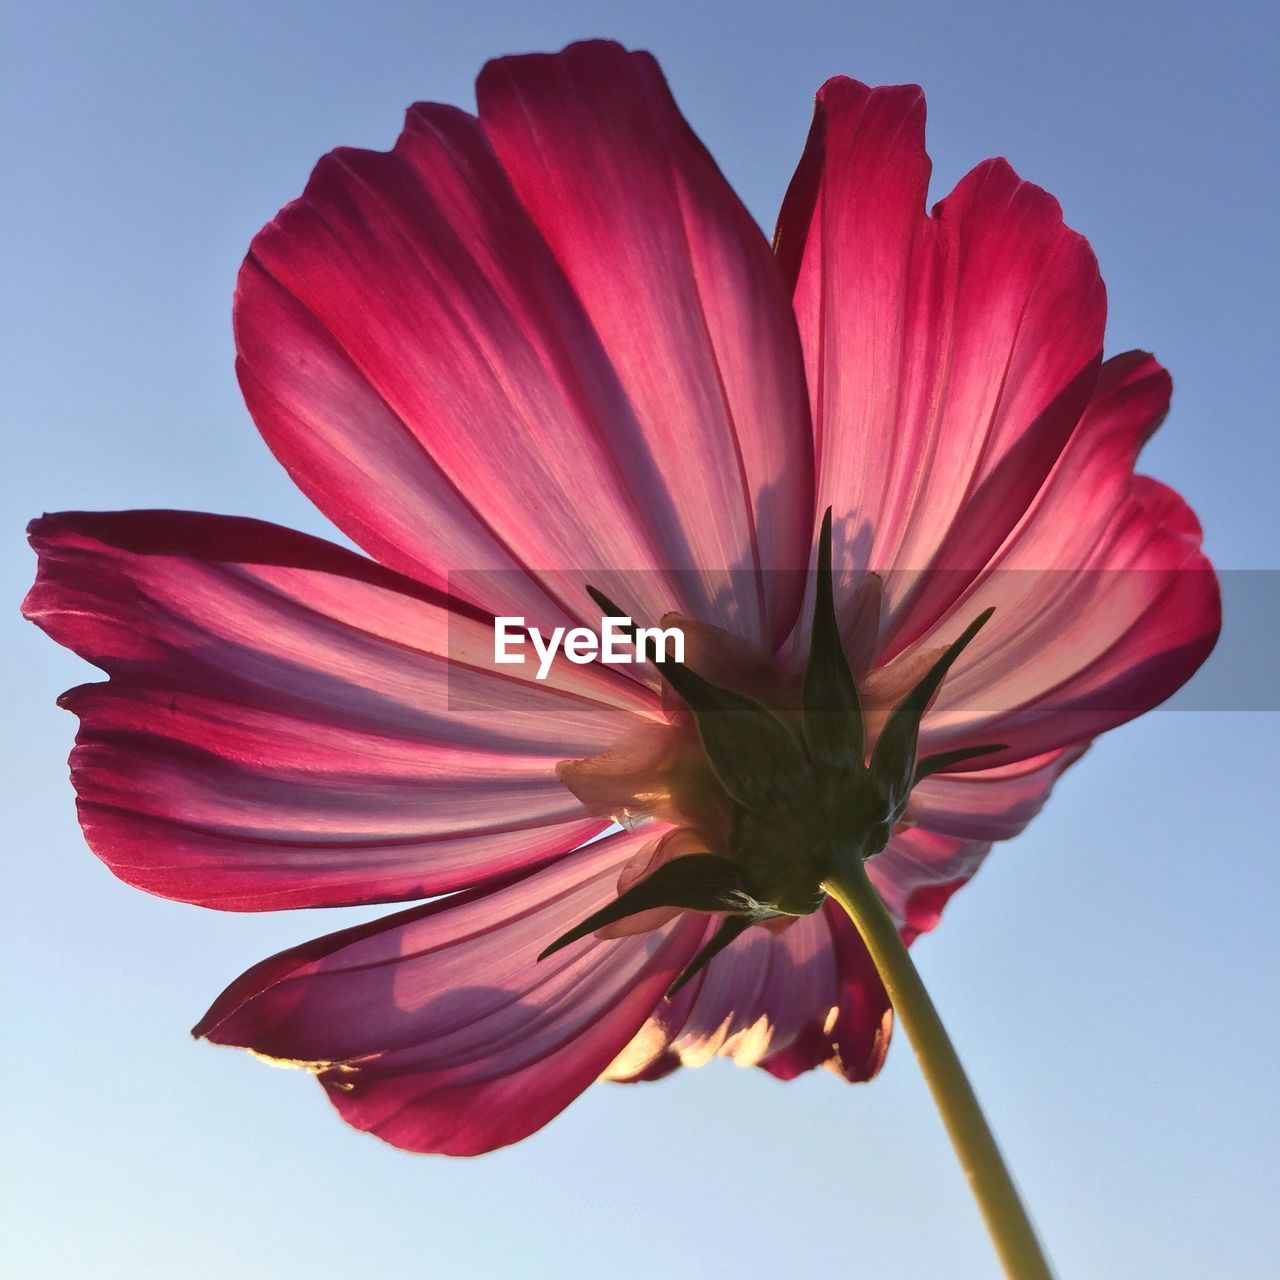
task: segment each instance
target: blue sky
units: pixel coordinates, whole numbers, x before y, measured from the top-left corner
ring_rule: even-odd
[[[229,319],[233,275],[253,232],[300,189],[314,160],[338,143],[388,147],[411,100],[472,103],[471,79],[485,58],[606,34],[656,52],[687,115],[766,228],[800,150],[814,89],[832,72],[926,87],[937,197],[981,157],[999,153],[1055,193],[1098,252],[1110,294],[1109,351],[1149,346],[1174,372],[1174,408],[1144,467],[1184,492],[1202,517],[1214,560],[1231,569],[1279,568],[1275,401],[1277,176],[1272,137],[1276,17],[1259,4],[904,4],[268,3],[54,3],[11,16],[10,44],[21,52],[3,90],[10,194],[0,211],[6,262],[2,583],[6,656],[5,813],[6,1229],[15,1276],[196,1276],[648,1277],[661,1269],[717,1277],[768,1269],[876,1279],[994,1276],[992,1256],[903,1040],[873,1086],[846,1088],[824,1073],[786,1086],[723,1063],[645,1088],[600,1087],[522,1146],[468,1163],[406,1156],[341,1126],[308,1080],[190,1040],[185,1031],[226,981],[259,957],[337,926],[335,913],[227,916],[148,898],[116,882],[82,846],[64,766],[74,727],[53,698],[93,673],[15,615],[33,566],[20,530],[41,509],[173,506],[254,515],[329,534],[257,438],[234,385]],[[1273,1274],[1276,1113],[1277,712],[1162,711],[1110,735],[1070,775],[1029,832],[997,852],[917,955],[1063,1274],[1096,1280]],[[1275,645],[1241,621],[1234,652],[1258,657]]]

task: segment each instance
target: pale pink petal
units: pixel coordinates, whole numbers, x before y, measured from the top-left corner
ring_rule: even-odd
[[[1106,299],[1088,243],[1064,226],[1057,202],[997,160],[976,167],[928,217],[924,207],[930,167],[924,148],[924,99],[915,86],[874,89],[837,77],[821,89],[808,145],[780,216],[776,245],[781,264],[793,280],[815,422],[819,509],[834,505],[838,565],[898,571],[886,585],[884,641],[895,647],[913,640],[964,587],[966,573],[981,569],[1033,500],[1087,402],[1100,360]],[[911,576],[926,569],[955,572]]]
[[[588,813],[618,821],[629,827],[649,818],[677,820],[669,788],[663,782],[665,772],[672,764],[680,745],[668,724],[653,723],[637,731],[631,732],[599,754],[584,759],[561,762],[556,770],[561,782],[581,803]]]
[[[605,942],[588,937],[538,963],[536,957],[547,943],[612,898],[620,867],[646,837],[623,833],[592,843],[553,865],[489,892],[470,892],[323,938],[265,961],[241,977],[219,998],[194,1033],[315,1072],[344,1118],[398,1146],[417,1151],[473,1154],[517,1141],[547,1122],[602,1073],[639,1028],[698,945],[704,918],[690,916],[663,931]]]
[[[443,595],[330,544],[256,521],[170,512],[46,516],[31,527],[41,572],[23,608],[39,626],[111,675],[110,683],[73,690],[65,703],[83,719],[72,763],[83,825],[92,847],[123,879],[158,893],[223,908],[252,909],[395,900],[452,890],[556,857],[606,824],[586,814],[554,774],[557,761],[601,750],[630,728],[643,729],[657,714],[657,697],[606,668],[558,662],[544,683],[534,679],[532,666],[493,668],[491,621],[453,608]]]
[[[956,664],[925,721],[922,752],[981,742],[1008,743],[1009,752],[975,764],[1000,763],[1080,744],[1162,702],[1194,673],[1213,647],[1221,623],[1217,579],[1200,549],[1200,528],[1186,504],[1168,488],[1132,473],[1138,450],[1166,413],[1170,389],[1168,376],[1151,356],[1135,352],[1113,358],[1104,365],[1095,396],[1030,510],[985,571],[921,643],[925,647],[953,638],[982,609],[995,606],[995,616]]]
[[[505,60],[488,66],[478,87],[485,125],[450,107],[418,105],[392,153],[340,150],[320,162],[304,193],[256,238],[242,273],[235,312],[240,374],[247,401],[267,441],[306,492],[351,537],[388,564],[439,587],[453,569],[453,592],[540,623],[587,616],[586,580],[649,620],[674,607],[756,639],[786,632],[795,609],[760,571],[804,567],[811,524],[811,447],[798,344],[788,304],[766,244],[681,118],[650,58],[596,42],[551,58]]]

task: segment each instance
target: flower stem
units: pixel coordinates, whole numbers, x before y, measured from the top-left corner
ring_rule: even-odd
[[[986,1224],[1007,1277],[1011,1280],[1052,1280],[1052,1273],[1030,1220],[954,1048],[896,926],[858,859],[827,879],[823,887],[846,911],[865,943],[906,1032]]]

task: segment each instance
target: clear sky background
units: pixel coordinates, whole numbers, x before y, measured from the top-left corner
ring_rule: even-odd
[[[225,982],[262,956],[345,923],[336,912],[235,917],[149,898],[116,882],[82,845],[64,765],[75,725],[53,699],[93,673],[16,616],[32,567],[21,527],[43,509],[173,506],[251,515],[331,534],[258,440],[234,383],[229,316],[234,273],[254,231],[301,188],[314,160],[338,143],[389,147],[408,103],[423,97],[472,106],[472,77],[486,58],[606,34],[656,52],[687,115],[766,228],[800,151],[816,86],[837,71],[875,82],[920,81],[928,94],[936,198],[976,161],[997,153],[1056,194],[1098,252],[1112,301],[1108,350],[1150,346],[1175,374],[1174,410],[1144,465],[1191,498],[1220,566],[1277,569],[1276,299],[1275,17],[1262,2],[1026,4],[1024,0],[789,3],[307,3],[50,3],[11,8],[5,37],[4,363],[0,618],[5,648],[4,1130],[6,1254],[22,1280],[240,1276],[492,1278],[809,1275],[851,1280],[994,1277],[993,1257],[903,1039],[872,1086],[850,1087],[821,1072],[787,1085],[723,1062],[647,1087],[600,1086],[524,1145],[470,1162],[407,1156],[342,1126],[312,1081],[188,1039],[187,1029]],[[1030,831],[998,852],[916,951],[1064,1277],[1119,1280],[1273,1277],[1277,1259],[1277,852],[1277,713],[1162,711],[1109,736],[1069,776]],[[1256,635],[1253,653],[1274,652],[1274,635]]]

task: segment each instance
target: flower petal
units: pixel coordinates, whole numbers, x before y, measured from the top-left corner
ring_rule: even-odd
[[[340,150],[320,162],[303,194],[256,238],[240,279],[235,318],[241,379],[248,404],[267,441],[306,492],[348,534],[385,563],[439,587],[449,570],[484,571],[484,582],[452,586],[492,610],[552,621],[546,596],[570,618],[584,616],[586,579],[647,619],[675,607],[753,638],[786,632],[795,602],[774,603],[761,569],[803,569],[811,524],[811,448],[799,348],[787,299],[764,240],[682,120],[651,58],[594,42],[555,56],[490,63],[477,86],[484,122],[437,104],[415,105],[392,153]],[[540,572],[539,580],[511,572],[523,565]]]
[[[797,570],[806,567],[811,547],[812,446],[800,349],[789,299],[765,239],[681,115],[654,58],[604,41],[573,45],[560,55],[507,58],[488,64],[476,84],[481,121],[524,204],[575,288],[643,428],[645,451],[625,459],[649,509],[648,524],[665,565],[702,570]],[[759,607],[736,592],[743,616],[734,618],[710,591],[691,613],[705,623],[726,625],[748,639],[781,640],[795,609],[771,607],[768,591],[801,585],[787,574],[761,582]],[[757,607],[767,614],[752,625]]]
[[[663,1002],[607,1071],[606,1078],[622,1081],[648,1080],[679,1065],[700,1066],[717,1056],[728,1057],[739,1065],[761,1065],[784,1080],[823,1064],[850,1081],[868,1080],[878,1072],[887,1049],[891,1023],[888,1001],[870,958],[848,919],[829,902],[817,912],[785,922],[785,927],[750,927],[671,1000]]]
[[[991,841],[967,840],[940,834],[919,827],[894,833],[885,851],[866,862],[867,872],[908,943],[936,925],[946,900],[975,874],[991,848]]]
[[[949,898],[974,875],[995,842],[1017,835],[1040,810],[1060,775],[1085,753],[1083,746],[1000,766],[934,774],[913,789],[907,815],[909,822],[896,829],[884,851],[867,862],[868,873],[908,942],[935,927]]]
[[[1168,412],[1169,377],[1151,356],[1134,351],[1104,363],[1093,398],[1026,516],[942,620],[896,661],[908,664],[954,636],[976,614],[993,605],[997,613],[944,683],[923,724],[921,754],[990,742],[1008,743],[1007,751],[929,778],[914,789],[908,814],[918,827],[896,834],[885,852],[868,864],[872,877],[909,937],[934,927],[948,898],[972,875],[994,840],[1014,836],[1042,806],[1058,776],[1085,751],[1093,736],[1155,705],[1190,677],[1214,644],[1221,618],[1216,578],[1199,549],[1200,528],[1189,508],[1171,491],[1132,473],[1138,450]]]
[[[173,512],[51,515],[33,523],[31,536],[42,562],[24,611],[56,639],[108,672],[111,681],[71,691],[64,702],[83,719],[71,765],[88,842],[120,877],[154,892],[206,905],[246,910],[398,900],[453,890],[553,858],[602,829],[604,820],[587,815],[554,775],[558,759],[592,753],[659,714],[657,697],[606,668],[558,663],[544,683],[532,679],[533,666],[491,668],[492,628],[480,614],[453,609],[447,597],[330,544],[257,521]]]
[[[1200,548],[1200,527],[1182,499],[1163,485],[1132,473],[1138,450],[1166,414],[1170,391],[1169,377],[1150,355],[1134,351],[1106,361],[1091,403],[1030,510],[989,566],[920,645],[936,644],[979,610],[995,606],[995,616],[949,676],[923,726],[922,750],[944,750],[981,741],[1007,743],[1010,750],[989,760],[996,765],[1079,744],[1161,703],[1193,674],[1214,646],[1221,621],[1218,583]]]
[[[775,249],[793,282],[815,420],[820,510],[832,503],[845,566],[898,571],[886,586],[886,642],[892,650],[915,639],[965,586],[965,571],[979,571],[1022,516],[1060,452],[1088,399],[1100,361],[1106,298],[1088,243],[1064,226],[1057,201],[1019,178],[1004,161],[988,161],[974,169],[929,217],[923,212],[930,167],[924,148],[924,99],[915,86],[873,89],[839,77],[821,89],[807,147],[780,214]],[[902,571],[961,571],[913,576]]]
[[[587,937],[540,963],[535,958],[546,944],[612,897],[620,867],[646,837],[624,832],[592,843],[551,866],[491,890],[467,893],[322,938],[262,962],[231,985],[192,1033],[316,1073],[345,1119],[397,1146],[412,1150],[471,1155],[520,1140],[550,1120],[602,1072],[636,1031],[692,954],[703,931],[703,918],[688,917],[660,932],[605,942]]]
[[[836,1003],[819,1017],[812,1017],[786,1048],[776,1048],[759,1064],[779,1079],[788,1080],[814,1067],[823,1066],[851,1083],[869,1080],[879,1073],[888,1049],[893,1023],[893,1014],[883,986],[869,953],[843,909],[829,899],[820,911],[831,939],[839,981],[839,994]]]
[[[907,816],[914,824],[935,833],[967,840],[987,841],[1007,839],[1019,833],[1040,810],[1060,775],[1084,753],[1084,746],[1052,752],[992,768],[940,772],[919,783],[912,791]]]

